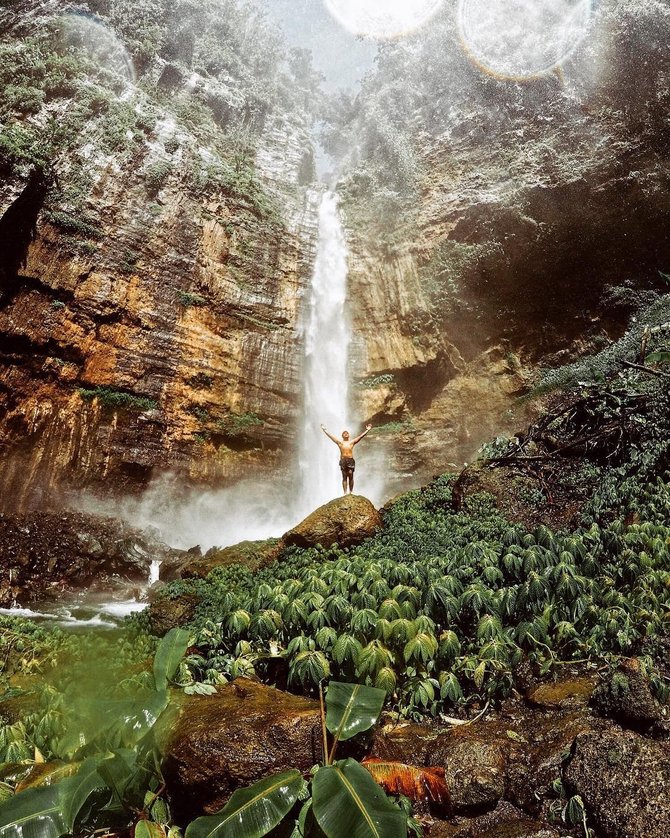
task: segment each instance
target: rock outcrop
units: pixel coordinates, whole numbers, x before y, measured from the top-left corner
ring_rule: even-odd
[[[235,789],[249,785],[274,773],[295,768],[306,773],[322,758],[322,743],[320,727],[320,710],[317,702],[298,697],[241,678],[218,689],[217,694],[209,697],[193,697],[185,703],[169,743],[164,764],[164,774],[173,808],[178,818],[186,822],[195,815],[218,812]]]
[[[211,549],[204,556],[197,558],[188,556],[181,560],[178,575],[182,578],[204,578],[216,568],[223,568],[238,564],[243,566],[254,572],[259,570],[277,559],[283,546],[282,542],[276,539],[270,539],[266,541],[252,542],[242,542],[236,545],[222,549]]]
[[[583,734],[577,738],[574,755],[566,771],[565,780],[570,789],[581,796],[598,829],[609,838],[663,838],[670,828],[670,744],[651,741],[631,732],[610,730]]]
[[[8,114],[10,137],[0,150],[3,179],[0,195],[3,242],[17,240],[17,230],[5,229],[14,218],[30,231],[12,277],[3,277],[0,301],[0,508],[13,512],[61,500],[63,490],[89,488],[101,493],[136,491],[161,472],[172,471],[185,483],[228,483],[254,470],[278,469],[290,453],[301,396],[301,352],[296,350],[305,288],[311,269],[319,192],[310,189],[311,116],[302,91],[294,101],[274,100],[259,123],[242,129],[244,110],[256,108],[241,80],[218,70],[216,61],[206,70],[185,43],[173,45],[172,4],[157,4],[138,13],[135,26],[148,26],[146,44],[123,17],[122,4],[89,3],[97,22],[70,14],[70,5],[60,0],[18,1],[0,13],[3,42],[16,45],[15,79],[27,78],[39,107]],[[60,120],[62,143],[46,163],[59,188],[35,191],[26,166],[11,157],[11,131],[38,132],[48,119]],[[72,52],[67,80],[41,89],[22,65],[22,44],[30,38],[47,68],[57,63],[69,37],[73,44],[90,44]],[[127,76],[98,75],[85,51],[99,45],[125,57]],[[216,14],[183,4],[179,25],[198,27],[201,14]],[[137,37],[142,58],[128,56]],[[233,32],[225,49],[236,50]]]
[[[0,605],[6,607],[59,597],[68,592],[84,590],[99,591],[140,589],[146,586],[152,561],[163,561],[171,556],[171,550],[151,533],[136,530],[115,519],[73,513],[53,514],[35,512],[17,518],[0,514]]]
[[[370,501],[362,496],[350,495],[334,500],[319,508],[298,525],[283,536],[282,541],[285,546],[296,546],[304,548],[319,546],[326,548],[336,544],[343,548],[355,545],[372,536],[382,527],[382,518]]]

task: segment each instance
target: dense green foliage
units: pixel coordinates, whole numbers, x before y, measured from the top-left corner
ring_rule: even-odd
[[[165,837],[170,818],[161,771],[162,748],[170,722],[170,698],[168,689],[177,674],[189,640],[189,631],[175,629],[158,644],[152,670],[148,667],[151,644],[141,636],[68,638],[56,633],[51,637],[51,658],[42,656],[44,681],[36,695],[28,690],[14,690],[24,707],[31,698],[37,702],[37,710],[0,729],[5,767],[4,801],[0,807],[0,835],[13,835],[18,824],[28,834],[89,834],[97,829],[124,830],[138,822],[154,825],[147,834]],[[5,645],[7,632],[25,635],[27,644],[47,643],[47,638],[14,621],[3,625]],[[12,795],[12,782],[17,783],[16,794]],[[20,660],[19,669],[26,670],[25,662]]]
[[[381,687],[403,715],[437,714],[464,702],[503,698],[511,692],[515,666],[526,657],[546,673],[560,661],[641,655],[659,695],[667,695],[668,683],[654,672],[654,660],[660,660],[670,612],[670,394],[666,378],[627,368],[605,381],[585,382],[565,398],[576,408],[563,410],[549,424],[549,432],[587,443],[567,447],[574,455],[563,475],[564,489],[584,498],[579,527],[554,533],[544,526],[528,532],[521,524],[509,524],[486,494],[471,496],[462,510],[454,511],[452,492],[455,475],[444,475],[425,488],[400,497],[385,511],[383,532],[356,548],[286,550],[280,560],[255,574],[240,566],[215,569],[205,581],[174,582],[167,587],[166,597],[192,592],[201,600],[193,626],[199,653],[188,661],[193,679],[211,684],[246,673],[297,690],[315,691],[320,681],[333,677]],[[534,501],[547,502],[539,488]]]

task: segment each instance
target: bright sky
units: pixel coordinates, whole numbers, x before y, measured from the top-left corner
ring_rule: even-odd
[[[353,88],[372,65],[377,49],[375,42],[357,38],[340,24],[328,13],[322,0],[263,0],[269,12],[278,20],[288,40],[293,45],[310,49],[313,53],[314,65],[326,78],[325,89]]]

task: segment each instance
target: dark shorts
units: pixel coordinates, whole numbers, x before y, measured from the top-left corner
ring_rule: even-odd
[[[355,460],[352,458],[341,458],[339,463],[343,478],[346,478],[354,475],[355,469]]]

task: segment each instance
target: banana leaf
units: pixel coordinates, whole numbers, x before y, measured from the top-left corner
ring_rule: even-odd
[[[353,759],[347,759],[319,769],[313,778],[313,812],[318,824],[328,838],[407,838],[407,816],[387,798],[385,793],[375,782],[369,772]]]
[[[360,733],[367,731],[377,722],[387,695],[384,690],[361,685],[343,683],[331,681],[326,694],[326,704],[327,710],[326,723],[328,730],[335,736],[335,743],[347,740]]]
[[[240,789],[233,794],[225,808],[217,815],[198,818],[188,826],[184,838],[261,838],[266,835],[279,824],[294,806],[303,788],[304,782],[299,771],[291,770],[265,779],[245,789]]]
[[[189,646],[190,633],[186,629],[174,628],[159,642],[154,659],[153,670],[156,689],[160,692],[166,690],[169,682],[174,676],[185,653]]]
[[[117,700],[111,699],[80,699],[73,701],[68,713],[68,728],[59,745],[59,751],[62,756],[72,757],[95,742],[99,750],[115,750],[119,748],[135,746],[140,740],[153,726],[168,704],[168,692],[143,691],[135,697]]]
[[[68,831],[62,812],[63,785],[72,781],[67,780],[60,784],[27,790],[14,796],[0,807],[0,838],[58,838]]]
[[[92,757],[85,761],[76,775],[66,784],[62,784],[62,814],[68,832],[73,832],[77,816],[88,799],[96,789],[106,788],[106,784],[98,770],[101,762],[101,758]]]

